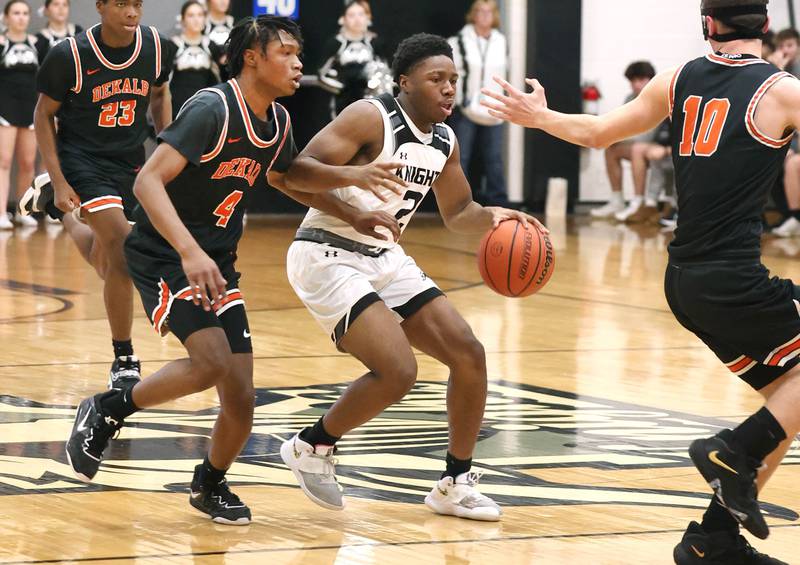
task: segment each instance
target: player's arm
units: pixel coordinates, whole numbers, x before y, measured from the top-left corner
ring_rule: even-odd
[[[758,129],[768,135],[777,139],[782,139],[792,130],[800,130],[800,81],[791,76],[776,82],[759,102],[755,118]]]
[[[210,300],[222,298],[226,283],[216,264],[202,249],[181,220],[166,191],[166,185],[180,174],[188,164],[188,160],[178,151],[167,143],[161,143],[137,176],[134,186],[134,194],[155,228],[180,255],[184,272],[193,291],[193,300],[198,306],[201,302],[207,312],[211,309]]]
[[[286,176],[287,187],[294,191],[315,193],[348,186],[354,186],[372,192],[382,200],[386,200],[386,189],[401,195],[407,183],[395,175],[395,171],[404,165],[400,162],[366,165],[348,165],[366,148],[383,143],[383,121],[379,110],[369,102],[359,101],[345,109],[340,115],[314,137],[293,163]]]
[[[601,116],[582,114],[564,114],[548,108],[544,89],[536,79],[526,79],[526,83],[534,89],[531,93],[524,93],[499,77],[493,79],[506,90],[506,94],[483,89],[483,95],[494,100],[482,100],[482,104],[489,108],[492,116],[526,127],[540,129],[556,137],[577,145],[596,148],[605,148],[617,142],[654,129],[669,115],[669,88],[676,69],[657,74],[634,100]]]
[[[172,106],[171,95],[168,86],[168,82],[158,86],[153,85],[150,91],[150,109],[155,129],[157,134],[164,130],[172,121]]]
[[[42,156],[43,163],[50,176],[54,191],[54,205],[63,212],[68,212],[75,208],[80,207],[80,199],[69,184],[63,174],[58,157],[56,137],[56,115],[62,104],[45,94],[40,94],[34,113],[34,123],[35,135],[39,151]]]
[[[535,218],[521,212],[498,207],[485,207],[473,201],[471,189],[460,164],[460,149],[458,143],[455,139],[455,146],[433,188],[440,213],[447,228],[456,233],[480,233],[498,225],[502,221],[508,219],[517,219],[526,225],[528,221],[534,223],[544,231],[547,231]]]
[[[331,192],[312,193],[296,191],[288,188],[285,181],[285,175],[271,170],[268,176],[269,184],[282,192],[294,200],[310,208],[314,208],[339,219],[351,225],[358,233],[383,240],[388,239],[385,235],[378,232],[374,229],[379,226],[386,228],[392,233],[395,241],[399,239],[400,233],[399,225],[395,217],[383,211],[366,211],[358,209],[338,198]]]

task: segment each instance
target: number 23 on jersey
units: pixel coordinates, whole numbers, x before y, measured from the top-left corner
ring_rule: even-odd
[[[692,95],[685,100],[683,108],[684,116],[684,123],[679,152],[680,156],[689,157],[687,156],[709,157],[717,151],[722,133],[730,108],[730,101],[725,98],[716,98],[710,100],[704,105],[698,133],[698,119],[703,100],[700,96]]]

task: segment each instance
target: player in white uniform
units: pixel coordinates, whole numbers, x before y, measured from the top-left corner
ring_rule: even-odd
[[[280,453],[310,499],[326,508],[341,509],[344,505],[334,468],[334,445],[343,435],[370,420],[404,396],[416,382],[417,365],[412,346],[446,364],[451,369],[447,400],[450,432],[445,471],[425,500],[433,511],[478,520],[499,520],[502,512],[496,503],[476,490],[478,474],[470,472],[471,459],[481,425],[487,390],[486,362],[483,346],[437,286],[395,242],[427,193],[432,187],[447,228],[460,233],[481,233],[507,218],[536,223],[534,218],[513,210],[480,206],[472,200],[471,190],[460,166],[458,145],[451,128],[442,123],[452,111],[458,77],[446,39],[421,33],[403,41],[394,57],[394,72],[400,96],[358,101],[346,109],[312,140],[287,173],[287,187],[314,189],[345,187],[325,194],[299,198],[311,207],[288,252],[287,273],[294,290],[337,346],[360,360],[370,371],[352,383],[322,419],[284,443]],[[371,167],[371,184],[384,187],[375,194],[364,190],[364,169]],[[377,164],[386,164],[380,176]]]

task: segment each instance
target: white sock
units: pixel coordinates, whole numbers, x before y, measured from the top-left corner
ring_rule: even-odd
[[[621,191],[612,191],[611,196],[610,200],[609,198],[609,203],[618,204],[624,204],[624,201],[623,196]]]

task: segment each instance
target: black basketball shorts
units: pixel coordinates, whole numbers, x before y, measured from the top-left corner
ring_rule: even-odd
[[[800,290],[792,281],[769,276],[769,272],[760,262],[719,262],[668,264],[665,278],[665,292],[668,303],[678,321],[702,340],[730,370],[757,390],[769,385],[800,362]]]
[[[117,159],[89,154],[77,149],[63,148],[59,152],[59,158],[63,173],[67,181],[80,198],[82,214],[90,214],[113,208],[121,209],[125,214],[126,218],[131,219],[133,210],[138,203],[133,192],[133,188],[136,176],[141,167],[138,163],[138,156],[131,156],[131,159]]]
[[[206,311],[203,307],[192,302],[192,290],[182,268],[178,253],[161,245],[154,245],[150,238],[140,234],[134,230],[125,242],[125,255],[131,277],[141,297],[145,311],[155,330],[163,337],[171,331],[183,344],[194,332],[207,328],[218,327],[224,330],[233,353],[252,353],[252,345],[244,301],[238,286],[240,275],[235,269],[235,253],[227,253],[219,257],[213,257],[227,282],[226,295],[223,299],[212,302],[212,311]]]

